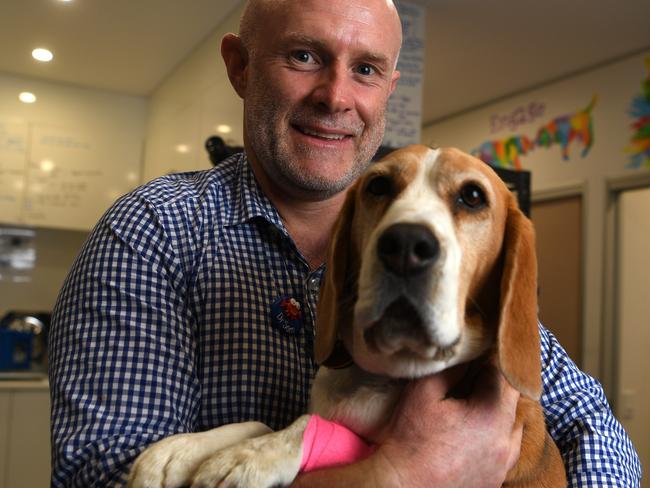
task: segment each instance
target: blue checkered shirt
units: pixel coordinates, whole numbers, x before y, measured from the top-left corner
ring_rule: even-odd
[[[323,269],[311,271],[288,234],[275,208],[259,189],[244,156],[239,154],[208,171],[164,176],[121,198],[99,221],[69,273],[55,307],[50,336],[50,378],[52,401],[53,486],[105,486],[123,483],[129,466],[146,445],[174,433],[200,431],[224,424],[256,419],[276,429],[285,426],[305,411],[315,366],[312,359],[315,306]],[[612,415],[600,384],[577,369],[552,335],[541,326],[544,387],[543,403],[549,428],[563,454],[573,486],[639,486],[640,464],[626,433]],[[280,299],[293,297],[302,307],[293,328],[274,319]]]

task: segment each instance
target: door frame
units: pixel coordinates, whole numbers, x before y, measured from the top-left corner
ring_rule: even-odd
[[[650,174],[644,173],[636,173],[633,175],[606,180],[606,197],[604,257],[604,268],[602,311],[603,322],[602,326],[601,355],[601,382],[606,391],[610,392],[608,399],[614,412],[618,415],[618,406],[619,387],[618,380],[619,358],[619,329],[616,324],[618,315],[618,303],[617,298],[619,290],[618,273],[619,250],[617,243],[619,231],[619,197],[623,192],[637,189],[650,188]]]

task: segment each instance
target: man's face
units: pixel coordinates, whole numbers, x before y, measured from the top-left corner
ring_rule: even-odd
[[[262,171],[276,190],[317,198],[325,198],[343,190],[364,170],[383,138],[387,100],[395,85],[398,75],[394,68],[400,45],[399,23],[385,0],[297,0],[284,2],[261,25],[253,40],[244,94],[245,128],[247,148],[254,168]]]

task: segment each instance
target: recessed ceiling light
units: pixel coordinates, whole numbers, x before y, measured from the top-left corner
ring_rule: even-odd
[[[21,102],[26,103],[33,103],[37,100],[36,96],[33,93],[29,92],[21,92],[18,97]]]
[[[230,125],[222,124],[221,124],[216,127],[217,132],[224,133],[222,134],[227,134],[232,132],[232,129]]]
[[[48,62],[52,60],[54,56],[52,52],[47,49],[43,48],[37,48],[32,51],[32,57],[37,60],[43,62]]]
[[[55,167],[55,165],[53,161],[48,159],[44,159],[46,160],[41,161],[40,166],[41,171],[48,173],[52,171]]]
[[[185,154],[189,152],[190,151],[190,147],[188,145],[184,144],[178,144],[175,149],[178,153]]]

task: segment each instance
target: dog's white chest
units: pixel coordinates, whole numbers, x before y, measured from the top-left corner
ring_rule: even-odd
[[[405,383],[403,380],[397,380],[371,374],[353,365],[349,367],[341,369],[320,368],[313,383],[311,395],[310,412],[317,414],[324,418],[335,421],[347,427],[368,440],[377,441],[381,434],[381,430],[387,423],[398,400]]]

